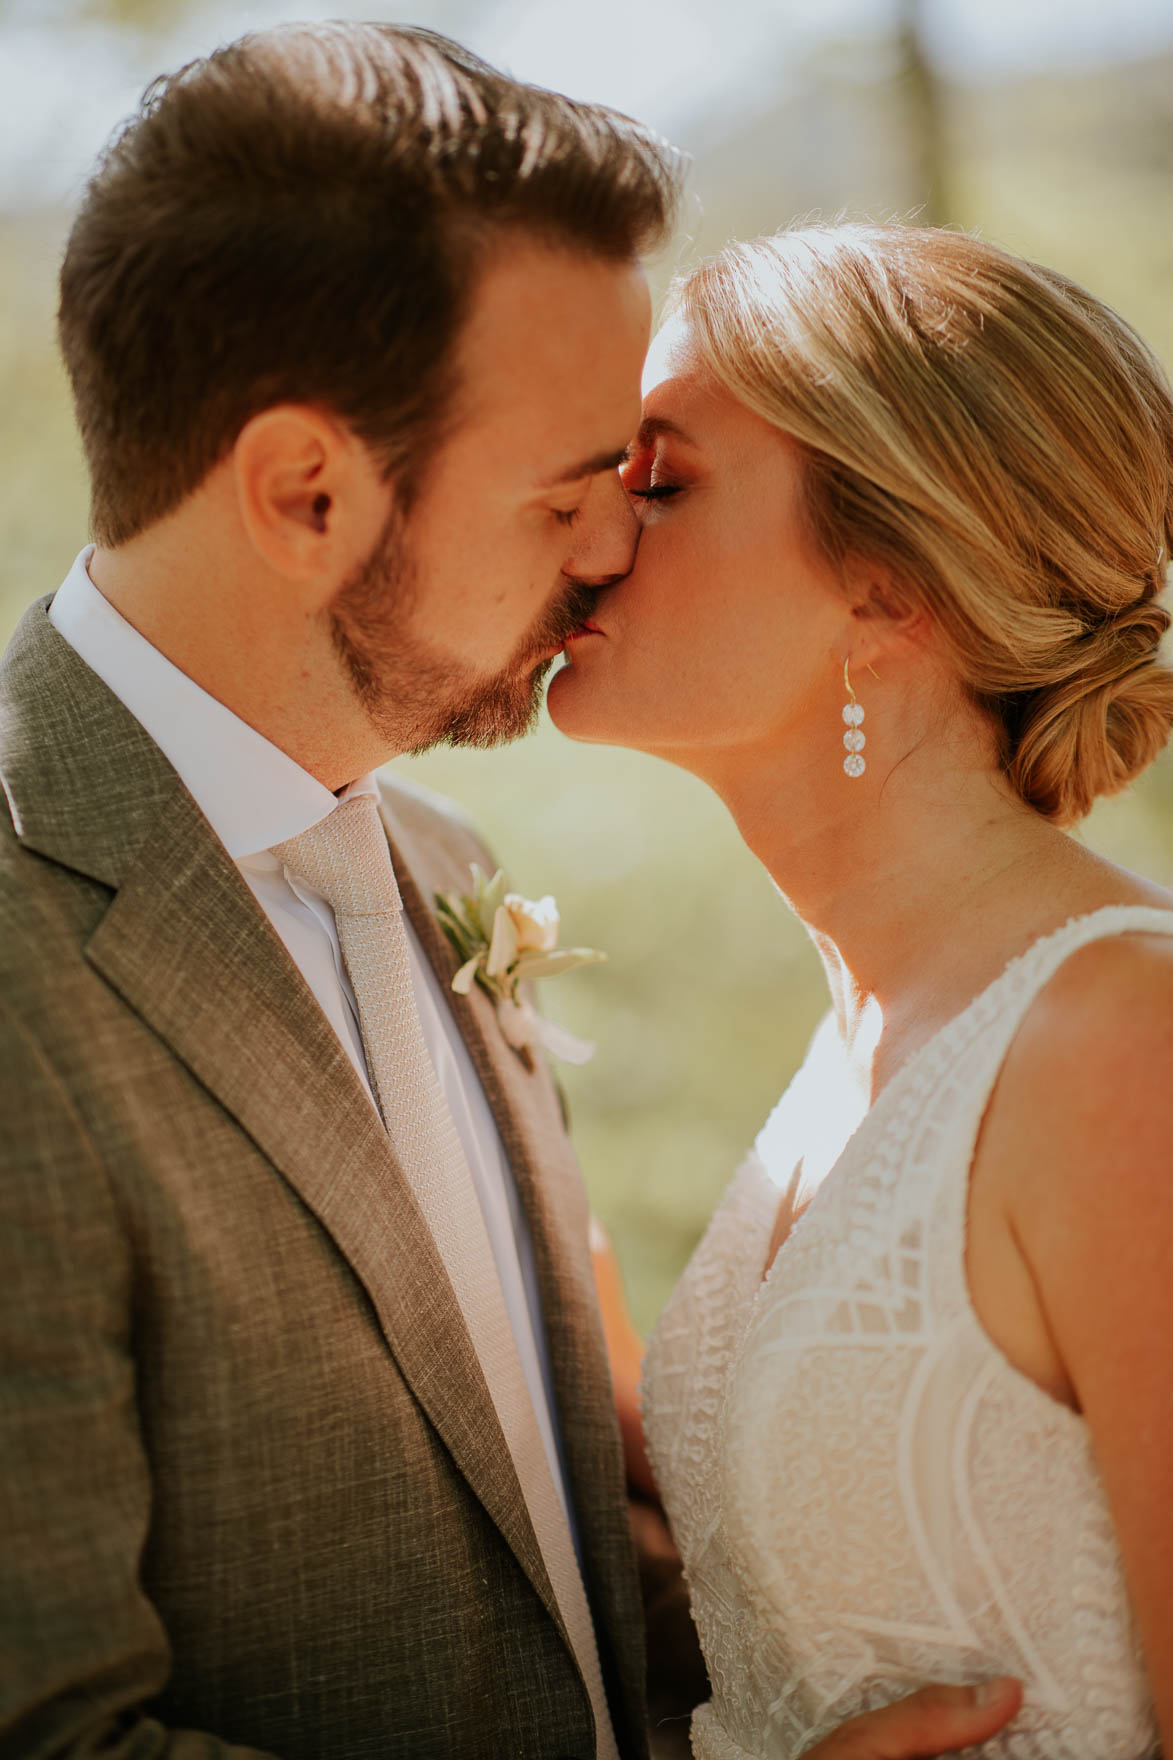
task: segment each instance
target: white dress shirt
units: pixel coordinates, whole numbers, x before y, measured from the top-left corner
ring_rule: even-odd
[[[373,774],[361,778],[336,795],[187,676],[121,617],[89,579],[90,546],[79,555],[48,611],[58,632],[129,710],[166,756],[234,862],[310,987],[373,1102],[355,1000],[343,963],[333,913],[325,899],[270,853],[271,847],[312,827],[353,794],[379,794]],[[532,1242],[500,1133],[440,985],[409,920],[405,921],[413,982],[425,1039],[464,1150],[481,1207],[507,1311],[553,1477],[578,1549],[578,1537],[567,1489]]]

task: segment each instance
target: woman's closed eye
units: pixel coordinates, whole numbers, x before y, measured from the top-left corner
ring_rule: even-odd
[[[621,472],[621,479],[625,490],[631,499],[646,502],[666,501],[678,493],[683,485],[677,482],[652,460],[632,460]]]
[[[621,470],[620,475],[624,489],[632,501],[648,504],[666,502],[680,493],[684,486],[666,467],[664,460],[655,451],[647,450],[628,458]]]
[[[627,492],[631,497],[646,501],[661,501],[673,497],[681,492],[683,485],[663,482],[653,483],[642,489],[627,485]]]

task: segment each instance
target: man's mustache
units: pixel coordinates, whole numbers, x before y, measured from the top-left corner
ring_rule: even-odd
[[[566,590],[548,609],[528,645],[532,655],[544,654],[552,647],[561,646],[582,624],[590,619],[600,595],[600,589],[578,582],[570,582]]]

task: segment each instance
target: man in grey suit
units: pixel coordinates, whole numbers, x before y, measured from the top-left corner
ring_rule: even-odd
[[[650,305],[638,256],[667,226],[675,177],[667,151],[633,123],[514,83],[428,34],[351,25],[278,31],[231,47],[159,86],[98,169],[71,236],[62,274],[61,333],[92,477],[94,536],[57,596],[32,607],[5,657],[0,687],[5,815],[2,846],[4,1098],[0,1748],[13,1754],[586,1755],[644,1752],[641,1618],[581,1188],[550,1077],[505,1044],[489,997],[452,995],[453,958],[430,910],[437,889],[464,888],[484,848],[458,816],[370,773],[390,755],[445,738],[491,743],[531,724],[541,678],[602,587],[630,566],[635,526],[614,469],[635,424]],[[433,1065],[476,1201],[440,1242],[393,1119],[399,1020],[376,1059],[330,903],[282,851],[343,800],[381,814],[404,912],[410,980],[401,1004]],[[511,1331],[503,1397],[467,1310],[465,1253]]]
[[[0,1198],[0,1754],[632,1757],[646,1753],[641,1613],[626,1520],[622,1461],[591,1277],[584,1198],[550,1078],[506,1045],[489,998],[452,994],[453,960],[429,904],[488,858],[472,830],[443,806],[371,774],[389,756],[439,740],[492,744],[530,726],[543,674],[602,589],[630,567],[636,527],[614,469],[635,426],[650,307],[639,256],[666,231],[676,187],[671,156],[635,123],[510,81],[429,33],[339,24],[248,38],[158,85],[98,169],[72,234],[62,274],[61,335],[91,473],[95,538],[57,594],[31,607],[0,667],[0,1023],[4,1143]]]

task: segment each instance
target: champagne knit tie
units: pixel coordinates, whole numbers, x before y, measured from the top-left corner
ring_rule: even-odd
[[[592,1621],[566,1517],[536,1421],[479,1202],[460,1140],[427,1047],[413,990],[408,940],[388,843],[373,795],[346,800],[308,831],[274,846],[272,854],[324,896],[334,912],[343,959],[356,998],[366,1059],[378,1105],[396,1155],[438,1249],[476,1350],[518,1477],[552,1587],[593,1704],[599,1760],[617,1760]]]

